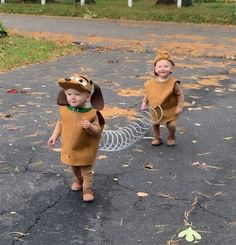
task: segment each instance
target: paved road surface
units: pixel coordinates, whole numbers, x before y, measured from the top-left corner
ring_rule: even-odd
[[[235,102],[236,79],[235,60],[236,27],[203,25],[126,22],[64,18],[5,15],[0,14],[0,18],[4,25],[8,28],[40,33],[51,32],[58,34],[72,35],[76,41],[86,43],[84,51],[80,54],[66,57],[53,61],[23,67],[0,75],[0,212],[0,244],[49,245],[85,244],[98,245],[141,245],[190,244],[183,238],[178,238],[178,232],[187,227],[186,222],[191,223],[194,230],[198,231],[202,237],[198,244],[211,245],[229,245],[236,244],[235,225],[236,218],[235,209],[236,204],[235,189],[236,185]],[[55,101],[58,88],[56,84],[57,79],[77,71],[88,75],[101,85],[107,106],[104,112],[108,127],[114,129],[129,123],[128,113],[139,112],[143,84],[146,79],[152,75],[153,61],[157,50],[165,47],[172,52],[176,63],[174,75],[180,79],[185,93],[186,106],[178,125],[176,147],[168,147],[164,144],[159,147],[152,147],[148,138],[151,133],[131,147],[119,152],[99,152],[95,172],[94,188],[96,199],[92,204],[82,203],[81,194],[70,192],[71,173],[69,169],[59,162],[59,153],[48,148],[46,143],[58,115]],[[166,129],[162,127],[162,136],[165,143],[167,134]],[[138,192],[148,193],[147,197],[137,197]],[[145,168],[146,164],[153,164],[153,169]],[[19,93],[6,93],[13,88]]]

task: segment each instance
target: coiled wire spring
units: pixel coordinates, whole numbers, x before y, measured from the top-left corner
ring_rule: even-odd
[[[157,124],[161,120],[163,116],[163,111],[162,109],[159,105],[158,108],[159,111],[158,116],[156,110],[152,108],[149,108],[149,111],[143,111],[141,115],[140,113],[135,120],[127,125],[127,126],[120,128],[116,130],[103,130],[103,131],[99,147],[100,152],[101,151],[119,151],[124,149],[127,148],[132,145],[140,139],[151,129],[152,125],[153,124]]]

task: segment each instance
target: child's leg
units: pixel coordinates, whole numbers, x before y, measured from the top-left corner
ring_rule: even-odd
[[[157,146],[161,144],[160,131],[160,125],[158,124],[153,125],[152,127],[154,138],[152,142],[152,145]]]
[[[82,167],[76,166],[72,166],[71,169],[72,167],[72,171],[74,175],[74,180],[71,186],[71,190],[74,191],[78,191],[82,189],[82,185],[83,181],[81,174],[81,170],[80,168]]]
[[[93,181],[92,165],[88,165],[90,166],[81,166],[81,174],[83,178],[83,200],[86,201],[90,201],[94,200],[94,197],[92,189]]]
[[[176,144],[175,139],[176,125],[176,121],[174,120],[167,123],[168,132],[169,132],[168,136],[167,145],[172,146],[174,146]]]

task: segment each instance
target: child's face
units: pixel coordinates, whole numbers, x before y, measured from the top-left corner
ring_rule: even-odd
[[[173,70],[173,65],[167,60],[161,60],[157,62],[156,63],[155,68],[154,68],[156,73],[157,73],[159,77],[163,78],[167,78],[171,73]]]
[[[87,101],[88,101],[90,96],[89,92],[85,91],[78,91],[74,89],[69,89],[65,90],[66,97],[69,104],[70,105],[74,107],[83,107]]]

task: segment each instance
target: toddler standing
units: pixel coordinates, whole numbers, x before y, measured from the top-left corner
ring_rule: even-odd
[[[48,141],[48,145],[54,145],[57,139],[61,136],[61,160],[63,163],[71,166],[74,176],[74,180],[71,186],[71,191],[78,191],[83,190],[83,201],[88,202],[94,200],[94,194],[92,189],[93,181],[93,166],[95,161],[101,135],[105,122],[99,110],[103,109],[104,105],[103,97],[100,89],[98,85],[94,83],[86,77],[76,73],[71,76],[71,77],[59,80],[58,83],[62,89],[58,95],[57,104],[60,105],[60,117],[51,136]]]
[[[160,124],[166,124],[168,132],[167,146],[174,146],[176,143],[175,139],[176,125],[176,121],[183,109],[184,101],[184,95],[180,85],[180,81],[171,76],[174,68],[174,63],[171,55],[167,52],[160,52],[156,57],[154,64],[154,79],[149,80],[145,83],[144,87],[145,93],[142,103],[141,108],[143,110],[147,109],[148,106],[154,109],[157,112],[155,113],[151,111],[153,118],[153,130],[154,138],[151,145],[157,146],[162,144],[162,140],[160,136]],[[155,123],[155,119],[159,110],[159,105],[163,111],[163,116],[159,123]]]

